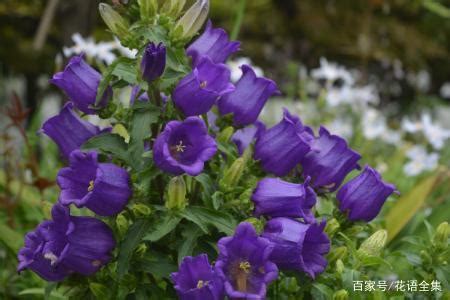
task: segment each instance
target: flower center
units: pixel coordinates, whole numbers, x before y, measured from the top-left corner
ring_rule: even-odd
[[[52,265],[53,267],[56,263],[58,259],[58,258],[55,254],[51,252],[48,252],[44,254],[44,258],[48,260],[50,260],[51,267]]]
[[[250,271],[251,266],[249,262],[247,261],[242,261],[244,262],[240,262],[239,266],[239,270],[240,269],[246,273],[249,273]]]
[[[186,146],[182,144],[184,143],[180,140],[178,144],[174,146],[177,153],[178,152],[184,152],[186,147]]]
[[[205,88],[207,85],[207,81],[202,81],[200,84],[200,88]]]
[[[197,283],[197,288],[199,289],[203,288],[203,287],[208,285],[208,281],[199,280]]]
[[[89,180],[89,185],[87,189],[88,192],[91,192],[94,188],[94,182],[92,179],[90,182]]]
[[[247,282],[248,278],[250,275],[251,268],[251,264],[247,261],[243,261],[239,263],[238,269],[236,275],[236,280],[237,290],[243,292],[247,292]]]

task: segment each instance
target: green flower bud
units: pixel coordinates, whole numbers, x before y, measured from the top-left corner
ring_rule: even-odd
[[[137,254],[140,256],[144,255],[146,252],[148,248],[146,244],[144,243],[140,243],[142,244],[139,244],[135,251],[136,251],[136,255]]]
[[[333,249],[332,249],[328,255],[328,260],[330,263],[335,261],[339,259],[343,259],[347,254],[348,251],[346,246],[341,246]]]
[[[234,131],[233,127],[229,126],[228,126],[219,133],[217,137],[217,140],[222,143],[227,143],[230,139],[234,132]]]
[[[169,183],[168,188],[166,204],[165,204],[168,209],[173,210],[180,210],[184,209],[187,203],[186,198],[186,186],[185,182],[181,176],[177,176],[172,178]]]
[[[239,157],[241,158],[236,159],[230,167],[224,172],[224,176],[220,181],[220,185],[224,187],[225,188],[230,188],[236,185],[239,181],[244,171],[246,163],[244,159],[245,158]]]
[[[431,264],[433,259],[432,258],[429,253],[424,250],[423,249],[420,253],[420,258],[421,256],[422,262],[423,264],[427,265]]]
[[[125,37],[128,33],[129,23],[109,5],[105,3],[99,3],[99,11],[102,18],[107,26],[111,31],[114,34],[121,38]]]
[[[337,219],[333,218],[334,219],[329,220],[326,225],[325,230],[325,231],[330,238],[339,230],[340,226],[339,221],[338,223]]]
[[[179,16],[183,9],[186,3],[186,0],[167,0],[163,6],[162,8],[162,12],[172,17],[176,18]]]
[[[156,0],[138,0],[138,2],[140,9],[140,15],[142,20],[148,20],[155,16],[158,10],[158,1]]]
[[[340,290],[334,293],[333,298],[335,300],[345,300],[349,299],[349,295],[347,291],[343,289]]]
[[[345,268],[345,267],[341,259],[338,259],[336,262],[336,271],[340,274],[342,274],[344,272]]]
[[[387,239],[387,231],[383,229],[377,231],[373,234],[367,239],[363,242],[358,250],[358,253],[362,255],[373,256],[379,256],[386,243]]]
[[[198,32],[203,25],[207,18],[209,11],[209,0],[197,0],[186,12],[178,21],[175,28],[181,28],[182,30],[180,38],[185,39],[191,38]]]
[[[119,214],[116,218],[116,225],[118,230],[120,234],[125,234],[128,229],[129,224],[127,219],[126,218],[123,214]]]
[[[243,221],[246,222],[247,222],[253,225],[253,226],[258,233],[261,233],[263,231],[264,225],[263,221],[260,220],[260,219],[253,217],[251,217]]]
[[[132,205],[131,209],[133,213],[136,217],[144,217],[150,215],[152,211],[151,208],[144,204],[140,203],[137,203]]]
[[[445,250],[448,246],[448,240],[450,233],[450,227],[448,223],[449,222],[443,222],[437,227],[436,232],[433,238],[433,244],[440,250]]]

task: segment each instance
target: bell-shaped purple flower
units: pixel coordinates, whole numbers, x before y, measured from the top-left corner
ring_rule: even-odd
[[[162,75],[164,71],[166,63],[166,48],[163,43],[156,44],[151,41],[145,48],[142,59],[140,67],[141,67],[142,78],[148,82],[150,82],[156,79]]]
[[[242,65],[241,68],[243,72],[242,76],[236,84],[236,88],[233,92],[222,97],[218,102],[219,111],[223,115],[233,113],[234,124],[238,126],[250,125],[255,122],[269,97],[279,92],[275,82],[269,79],[262,77],[257,77],[253,69],[247,65]]]
[[[111,252],[115,246],[115,241],[111,230],[104,222],[92,217],[84,217],[70,216],[69,209],[59,204],[55,204],[52,209],[52,216],[53,220],[43,222],[37,227],[35,231],[28,233],[25,238],[25,245],[19,252],[18,256],[19,264],[17,268],[19,272],[25,269],[30,269],[46,280],[51,281],[61,281],[67,276],[74,272],[87,276],[91,275],[96,272],[111,259]]]
[[[208,135],[208,130],[203,120],[198,117],[189,117],[183,121],[171,121],[167,123],[164,129],[158,136],[153,146],[153,158],[156,165],[162,170],[175,175],[180,175],[184,173],[195,176],[202,172],[204,166],[204,162],[210,159],[217,152],[217,146],[214,138]]]
[[[54,84],[64,91],[69,98],[79,110],[87,114],[93,114],[97,111],[94,108],[96,100],[98,87],[102,77],[100,73],[98,72],[84,61],[82,55],[72,57],[64,70],[64,71],[56,73],[50,81],[50,83]],[[112,96],[112,90],[109,86],[105,91],[97,108],[101,108],[104,107]]]
[[[254,215],[258,217],[262,215],[270,217],[282,217],[303,218],[309,222],[314,218],[310,209],[316,204],[316,195],[313,189],[308,185],[309,179],[303,184],[297,184],[284,181],[278,178],[264,178],[258,182],[257,186],[254,191],[251,198],[255,206]]]
[[[233,91],[234,87],[230,82],[230,71],[226,65],[219,63],[213,63],[210,58],[204,56],[199,61],[198,65],[185,77],[178,83],[173,93],[173,99],[176,106],[181,109],[186,116],[193,116],[207,113],[220,97]]]
[[[253,140],[258,138],[263,134],[266,129],[265,125],[261,122],[256,120],[255,124],[247,126],[247,127],[240,129],[236,130],[236,132],[232,135],[231,139],[236,145],[238,149],[239,154],[242,155],[244,152],[253,141]]]
[[[352,221],[357,221],[359,220],[369,222],[377,216],[386,200],[392,193],[396,191],[396,187],[392,184],[384,182],[378,172],[369,166],[366,166],[360,174],[343,185],[339,190],[337,194],[337,199],[339,202],[339,209],[344,213],[348,212],[348,219]]]
[[[306,273],[314,279],[316,275],[324,271],[327,264],[324,255],[328,253],[330,249],[330,241],[327,235],[323,232],[325,225],[325,221],[319,224],[315,223],[309,224],[305,224],[289,218],[283,218],[282,217],[272,219],[266,223],[262,236],[272,242],[274,246],[270,259],[277,264],[280,269],[302,271]]]
[[[230,55],[238,51],[240,46],[240,42],[236,41],[229,41],[228,35],[224,29],[220,28],[213,28],[211,21],[208,21],[206,28],[202,35],[189,46],[186,51],[188,55],[192,57],[194,66],[198,64],[199,61],[202,56],[207,56],[215,63],[224,63]]]
[[[319,137],[315,139],[312,144],[311,151],[307,154],[305,156],[301,162],[303,169],[303,175],[311,177],[312,185],[316,188],[321,188],[332,192],[338,188],[345,178],[347,174],[358,167],[357,161],[361,158],[360,154],[349,148],[346,141],[339,136],[330,134],[325,127],[321,126],[319,130]]]
[[[89,139],[98,134],[109,129],[101,130],[96,126],[80,118],[73,110],[73,104],[69,102],[63,107],[59,114],[48,119],[43,125],[40,131],[50,137],[58,146],[62,155],[67,158],[73,150],[77,149],[85,142]]]
[[[79,150],[74,150],[71,154],[69,159],[70,165],[60,170],[57,176],[57,183],[61,189],[61,193],[59,198],[59,202],[66,206],[74,203],[78,208],[85,207],[102,216],[110,216],[115,215],[124,209],[132,193],[130,185],[130,176],[126,170],[112,163],[99,163],[97,158],[98,154],[94,151],[84,153]]]
[[[219,255],[218,259],[215,265],[215,269],[217,273],[223,280],[226,293],[230,299],[265,299],[266,292],[268,284],[277,278],[278,274],[278,268],[269,258],[272,252],[273,246],[269,240],[258,236],[253,226],[249,223],[244,222],[239,224],[235,231],[234,236],[221,238],[218,243]]]
[[[171,278],[174,283],[179,299],[184,300],[202,300],[206,299],[217,300],[222,300],[224,297],[223,285],[222,280],[217,276],[209,262],[206,254],[202,254],[195,257],[188,256],[184,258],[179,268],[179,271],[171,274]]]
[[[303,126],[299,118],[291,115],[285,108],[283,118],[278,124],[267,130],[256,140],[254,158],[260,161],[263,169],[267,172],[269,172],[281,177],[287,175],[302,159],[310,150],[312,142],[314,138],[312,131],[309,127]]]

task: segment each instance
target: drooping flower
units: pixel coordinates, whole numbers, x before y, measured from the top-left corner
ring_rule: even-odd
[[[278,178],[264,178],[258,182],[257,186],[254,191],[251,198],[255,205],[254,215],[258,217],[262,215],[272,217],[284,217],[303,218],[308,221],[314,218],[311,212],[311,208],[316,204],[316,195],[313,189],[308,184],[309,179],[303,184],[298,184],[287,182]]]
[[[269,79],[262,77],[257,77],[253,69],[247,65],[242,65],[241,67],[243,74],[239,81],[236,84],[236,88],[233,92],[222,97],[218,102],[219,111],[223,115],[233,113],[234,124],[240,126],[253,124],[257,119],[262,109],[269,98],[273,95],[279,92],[275,82]]]
[[[348,212],[348,219],[352,221],[362,220],[368,222],[375,218],[381,210],[382,206],[386,200],[396,189],[394,185],[383,181],[380,174],[375,170],[369,166],[366,166],[362,172],[357,176],[349,181],[340,188],[337,194],[337,199],[339,202],[339,209],[344,213]]]
[[[354,169],[358,168],[357,162],[361,157],[358,153],[348,147],[347,142],[342,138],[338,136],[330,134],[325,127],[320,127],[319,132],[319,137],[316,138],[312,144],[311,151],[305,155],[301,162],[304,175],[311,177],[312,185],[316,188],[322,188],[331,191],[335,191],[340,185],[348,173]]]
[[[50,83],[54,84],[64,91],[72,102],[73,102],[78,109],[87,114],[93,114],[97,111],[94,108],[96,100],[97,91],[101,78],[101,74],[85,62],[81,56],[75,56],[71,58],[64,71],[56,73],[50,81]],[[105,91],[97,108],[104,107],[112,96],[112,90],[109,86]]]
[[[156,44],[151,41],[146,47],[144,51],[140,67],[141,67],[142,78],[148,82],[150,82],[156,79],[162,75],[164,71],[166,63],[166,49],[163,43]]]
[[[322,257],[330,251],[330,241],[327,235],[323,232],[325,225],[325,221],[319,224],[315,223],[307,224],[288,218],[281,217],[272,219],[266,223],[262,237],[266,238],[272,242],[274,246],[270,259],[277,264],[280,269],[302,271],[306,273],[314,279],[319,273],[323,272],[327,264],[326,258]]]
[[[66,206],[73,204],[80,208],[85,206],[100,216],[110,216],[115,215],[124,209],[132,193],[130,186],[130,176],[126,170],[112,163],[98,163],[98,155],[96,151],[84,152],[75,149],[70,156],[70,163],[69,167],[63,168],[58,172],[57,179],[57,183],[61,189],[61,193],[59,198],[59,202]]]
[[[234,90],[234,86],[229,82],[230,78],[230,72],[226,66],[226,65],[219,63],[213,63],[210,58],[204,56],[199,59],[198,65],[194,68],[192,72],[182,79],[178,84],[173,93],[173,98],[175,105],[181,109],[186,116],[191,116],[203,114],[209,111],[218,99],[231,92]]]
[[[179,299],[184,300],[201,300],[205,299],[218,300],[222,300],[224,297],[223,285],[222,280],[217,276],[209,262],[206,254],[202,254],[195,257],[188,256],[184,258],[179,268],[179,271],[171,274],[171,278],[174,283]]]
[[[109,129],[101,130],[96,126],[80,118],[73,110],[73,104],[69,102],[62,108],[59,114],[48,119],[43,125],[40,131],[50,137],[58,146],[62,155],[67,158],[73,150],[77,149],[85,142],[89,139],[98,134]]]
[[[162,170],[175,175],[179,175],[186,173],[192,176],[198,175],[204,169],[204,162],[210,159],[217,152],[217,146],[215,141],[212,137],[208,135],[208,130],[203,120],[198,117],[189,117],[183,121],[169,121],[162,132],[158,136],[153,147],[153,158],[156,165]]]
[[[281,177],[286,175],[302,160],[303,156],[310,151],[311,147],[310,145],[314,138],[312,130],[302,124],[299,118],[290,114],[287,109],[284,109],[284,114],[283,118],[278,124],[267,130],[256,140],[254,158],[260,161],[263,169],[267,172],[269,172]]]
[[[203,56],[207,56],[215,63],[224,63],[230,55],[234,53],[239,50],[240,42],[236,41],[229,41],[228,35],[224,29],[220,28],[213,28],[211,21],[208,21],[207,25],[203,34],[190,45],[187,49],[187,54],[192,57],[194,67],[198,63],[200,58]]]
[[[238,149],[239,154],[242,155],[244,152],[253,141],[253,140],[258,138],[262,135],[266,128],[264,124],[265,123],[259,122],[261,121],[256,121],[255,124],[246,127],[241,129],[236,130],[236,132],[232,135],[231,139],[236,145]]]
[[[17,269],[20,272],[26,269],[30,269],[46,280],[51,281],[61,281],[67,276],[74,272],[87,276],[96,272],[104,265],[110,261],[112,249],[116,246],[112,231],[104,222],[92,217],[84,217],[70,216],[69,209],[59,204],[55,204],[52,209],[52,216],[53,220],[43,222],[33,231],[27,234],[25,238],[25,245],[19,252],[18,256],[19,264]]]
[[[221,238],[218,243],[219,255],[218,259],[215,265],[215,269],[217,273],[223,280],[226,293],[231,299],[264,299],[265,297],[268,284],[277,278],[278,274],[278,269],[276,265],[269,260],[273,247],[269,240],[258,236],[253,226],[249,223],[244,222],[239,224],[235,231],[234,236]]]

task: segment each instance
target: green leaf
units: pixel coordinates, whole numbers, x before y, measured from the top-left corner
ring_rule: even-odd
[[[206,234],[208,231],[208,225],[211,225],[215,227],[220,231],[228,235],[232,235],[237,223],[232,216],[224,212],[218,211],[211,209],[203,207],[194,206],[190,206],[185,209],[181,214],[187,219],[198,225]]]
[[[104,133],[93,137],[84,143],[81,148],[85,150],[98,150],[105,153],[111,154],[116,157],[126,162],[131,162],[127,153],[127,145],[122,137],[116,134]]]
[[[112,71],[112,74],[116,76],[119,80],[123,80],[129,83],[130,84],[137,84],[138,82],[136,75],[137,74],[136,63],[133,59],[122,57],[121,56]]]
[[[19,296],[32,295],[38,295],[42,296],[39,298],[43,299],[42,298],[45,294],[45,289],[43,288],[28,288],[30,289],[21,290],[23,291],[19,292]],[[50,299],[57,299],[65,300],[68,298],[56,290],[53,290],[50,295]]]
[[[426,0],[422,2],[423,6],[431,12],[432,12],[441,17],[446,18],[450,18],[450,8],[447,7],[437,1],[433,0]]]
[[[4,243],[11,251],[15,253],[18,252],[22,244],[23,238],[23,236],[17,232],[13,230],[6,225],[4,224],[0,224],[0,242]]]
[[[172,231],[173,231],[181,220],[181,217],[170,213],[166,215],[165,215],[162,220],[160,219],[151,231],[151,232],[144,236],[143,240],[150,241],[154,242],[159,240]]]
[[[151,225],[150,220],[146,219],[139,219],[132,225],[130,227],[127,232],[123,241],[120,246],[118,258],[118,262],[117,271],[119,278],[120,278],[127,273],[130,265],[130,261],[134,250],[141,241],[146,232],[150,229]]]
[[[322,300],[332,299],[333,297],[333,290],[329,287],[323,284],[319,283],[314,283],[312,288],[311,293],[312,294],[314,299],[324,299]]]
[[[99,283],[96,283],[93,282],[89,283],[89,288],[94,296],[97,298],[95,299],[104,300],[102,299],[108,300],[106,299],[111,299],[110,294],[110,290],[105,286]]]
[[[198,237],[200,237],[202,233],[202,232],[199,227],[198,227],[194,225],[188,227],[184,230],[182,234],[184,238],[184,239],[178,251],[178,263],[180,264],[182,260],[185,256],[191,256],[196,245]]]
[[[422,206],[431,192],[440,174],[434,174],[420,182],[407,194],[399,199],[389,211],[385,217],[386,229],[388,232],[388,241],[392,240],[410,220]]]
[[[145,272],[150,273],[154,276],[158,278],[165,278],[169,279],[171,273],[177,271],[178,268],[177,265],[167,258],[163,257],[159,257],[155,258],[145,258],[144,260],[140,261],[138,266],[139,270]]]

